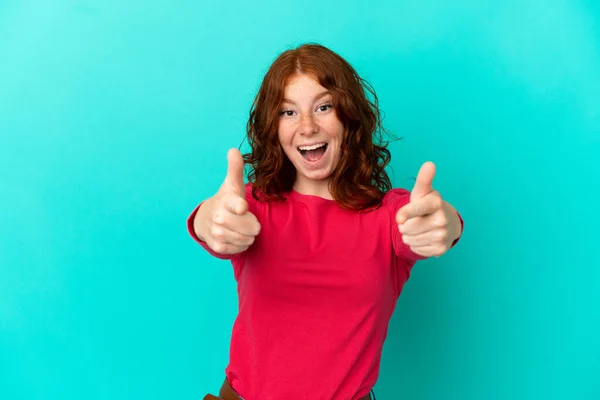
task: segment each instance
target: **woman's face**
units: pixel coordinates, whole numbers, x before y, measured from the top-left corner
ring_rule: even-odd
[[[280,110],[278,134],[280,143],[285,153],[295,167],[297,172],[296,181],[293,188],[300,193],[315,194],[327,188],[328,179],[339,162],[341,154],[341,145],[344,129],[333,108],[332,95],[314,79],[309,75],[300,74],[290,77],[284,91],[284,101]]]

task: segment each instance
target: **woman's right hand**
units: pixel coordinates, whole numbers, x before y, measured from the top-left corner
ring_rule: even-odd
[[[228,160],[228,168],[226,177],[218,192],[211,198],[205,201],[198,211],[194,220],[194,228],[198,237],[207,243],[210,248],[217,253],[224,254],[236,254],[245,250],[253,243],[261,228],[260,224],[257,219],[248,209],[248,204],[245,198],[245,188],[243,178],[244,163],[241,153],[236,149],[230,149],[227,154]]]

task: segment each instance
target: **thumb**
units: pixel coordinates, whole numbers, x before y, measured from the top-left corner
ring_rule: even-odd
[[[227,155],[228,163],[227,174],[223,185],[231,189],[240,196],[244,197],[245,192],[244,183],[244,162],[241,153],[236,149],[233,148],[228,151]]]
[[[420,199],[428,194],[434,190],[432,185],[436,170],[435,164],[432,162],[427,162],[422,165],[420,169],[414,186],[412,192],[411,190],[410,202],[416,201]]]

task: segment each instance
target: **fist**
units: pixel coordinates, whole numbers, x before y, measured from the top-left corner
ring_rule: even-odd
[[[257,219],[248,209],[248,204],[245,198],[245,188],[243,178],[244,163],[240,152],[235,149],[230,149],[227,155],[228,159],[228,167],[225,179],[218,192],[207,201],[208,211],[207,225],[204,230],[206,234],[205,241],[212,250],[221,254],[237,254],[249,248],[255,240],[260,231],[261,226]]]
[[[433,189],[433,181],[436,170],[434,163],[426,162],[421,168],[410,196],[410,202],[400,209],[396,215],[396,221],[403,240],[415,253],[427,257],[433,256],[438,257],[449,251],[454,241],[460,236],[461,226],[456,210],[448,203],[442,200],[440,193]]]

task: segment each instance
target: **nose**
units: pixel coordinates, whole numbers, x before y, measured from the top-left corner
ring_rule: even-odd
[[[300,123],[299,129],[299,133],[302,135],[311,135],[318,132],[319,128],[319,127],[314,118],[311,114],[309,114],[302,117]]]

